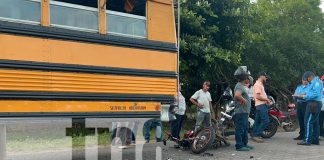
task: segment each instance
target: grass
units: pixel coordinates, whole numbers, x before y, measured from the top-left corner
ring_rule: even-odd
[[[104,133],[98,135],[98,139],[96,136],[77,136],[72,139],[72,137],[35,137],[37,136],[31,137],[30,136],[24,137],[8,138],[7,141],[7,151],[10,152],[20,152],[37,151],[54,150],[65,149],[73,147],[84,147],[86,142],[87,147],[103,146],[110,145],[111,143],[111,133]]]

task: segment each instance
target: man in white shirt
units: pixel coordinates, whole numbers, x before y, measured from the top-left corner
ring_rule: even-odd
[[[195,92],[195,93],[190,99],[191,102],[196,105],[198,109],[196,118],[196,122],[195,131],[200,127],[209,127],[210,125],[210,117],[211,105],[212,107],[211,101],[212,101],[210,93],[208,91],[210,87],[210,83],[209,81],[205,81],[203,84],[203,88]]]
[[[186,104],[184,96],[182,95],[180,91],[181,91],[181,87],[179,84],[179,90],[177,99],[178,109],[175,114],[176,118],[176,120],[171,121],[171,132],[172,136],[176,138],[180,138],[179,134],[180,134],[181,129],[182,125],[185,115],[186,108]]]

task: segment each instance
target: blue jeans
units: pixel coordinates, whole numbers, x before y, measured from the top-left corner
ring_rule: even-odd
[[[185,115],[183,115],[175,114],[176,118],[176,120],[171,121],[171,135],[174,137],[179,139],[181,137],[179,136],[181,129],[182,125]]]
[[[315,112],[311,112],[311,110],[309,104],[310,102],[307,102],[308,104],[306,108],[305,121],[305,142],[308,143],[318,143],[319,141],[319,136],[320,132],[319,127],[320,129],[319,122],[319,115],[321,110],[322,104],[321,102],[313,101],[311,102],[313,103],[315,103],[317,107]]]
[[[236,143],[235,145],[236,149],[239,149],[243,147],[246,147],[248,142],[248,113],[238,113],[234,115],[233,118],[235,125],[235,137]]]
[[[253,128],[253,132],[252,136],[257,137],[261,137],[261,136],[263,132],[266,128],[268,126],[269,120],[268,109],[266,104],[264,104],[256,106],[255,121]]]
[[[151,141],[150,140],[150,131],[152,128],[156,128],[156,140],[157,142],[161,142],[162,140],[162,124],[160,120],[158,119],[151,119],[149,120],[144,123],[143,130],[144,137],[147,142]]]
[[[307,103],[305,102],[298,102],[297,105],[297,115],[300,128],[299,134],[299,138],[300,136],[303,140],[305,137],[305,117],[306,107]]]

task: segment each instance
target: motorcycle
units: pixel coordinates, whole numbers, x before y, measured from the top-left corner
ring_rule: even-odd
[[[221,113],[221,117],[218,123],[222,124],[223,136],[232,135],[235,133],[233,131],[231,132],[228,131],[229,129],[234,127],[234,123],[232,119],[234,112],[235,107],[234,103],[233,94],[230,88],[228,87],[227,87],[222,95],[223,101],[224,101],[221,106],[222,111],[219,113]],[[264,131],[262,135],[263,138],[271,138],[277,131],[277,129],[280,123],[276,117],[269,112],[269,123],[267,127]],[[248,120],[249,126],[248,124],[249,130],[250,134],[253,128],[255,115],[255,104],[253,99],[251,99],[251,109]],[[272,109],[272,106],[277,105],[272,97],[269,97],[273,103],[268,107]]]
[[[279,109],[278,109],[277,105],[274,105],[270,108],[269,113],[274,116],[276,117],[279,122],[281,127],[287,132],[292,132],[296,130],[297,128],[297,110],[295,106],[295,104],[291,103],[292,104],[288,104],[288,112],[283,112]]]
[[[172,136],[170,133],[166,133],[166,136],[167,138],[163,140],[163,144],[166,145],[167,141],[170,140],[176,142],[179,146],[185,148],[183,149],[188,149],[190,148],[193,153],[198,154],[199,154],[205,151],[211,146],[214,141],[215,137],[215,132],[213,128],[211,127],[202,127],[198,129],[197,130],[197,131],[190,130],[185,133],[184,134],[182,139],[177,138]]]

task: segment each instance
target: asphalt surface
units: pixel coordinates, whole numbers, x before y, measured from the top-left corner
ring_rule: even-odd
[[[143,144],[143,151],[136,151],[136,147],[131,147],[124,149],[120,149],[116,147],[102,147],[86,148],[85,155],[85,159],[90,160],[97,160],[95,159],[104,160],[134,160],[138,159],[149,160],[222,160],[283,160],[324,160],[324,145],[301,146],[297,146],[295,141],[291,139],[296,135],[296,133],[278,132],[273,138],[269,139],[264,143],[259,143],[249,142],[256,148],[254,150],[246,152],[239,152],[234,149],[234,137],[230,135],[229,139],[232,145],[228,147],[223,147],[216,149],[209,149],[204,153],[197,155],[190,152],[190,150],[176,149],[173,147],[174,143],[170,142],[165,146],[160,143]],[[72,149],[55,150],[38,152],[37,151],[28,153],[9,153],[7,157],[8,160],[71,160],[72,158]],[[80,152],[73,159],[83,159]],[[144,153],[141,155],[138,153]]]
[[[265,143],[256,143],[249,141],[250,144],[256,148],[254,150],[246,152],[239,152],[234,149],[234,136],[230,136],[229,139],[231,146],[227,147],[223,147],[216,149],[209,149],[205,152],[199,155],[191,153],[190,150],[178,149],[174,149],[174,142],[168,142],[166,146],[161,143],[156,143],[153,141],[149,144],[144,144],[143,138],[137,139],[137,145],[124,149],[120,149],[116,147],[112,147],[108,146],[104,147],[92,146],[86,146],[86,148],[74,148],[66,146],[66,147],[50,149],[44,148],[40,150],[32,149],[22,151],[18,150],[13,150],[7,151],[6,160],[99,160],[181,160],[307,160],[324,160],[324,140],[321,141],[322,145],[302,146],[295,145],[298,142],[291,139],[297,136],[297,132],[278,132],[275,136],[270,139],[267,139]],[[33,120],[16,120],[6,121],[7,131],[7,144],[16,137],[16,134],[24,134],[28,136],[38,136],[51,135],[54,137],[66,137],[65,132],[66,127],[71,127],[71,119],[54,119],[48,120],[35,119]],[[86,124],[92,127],[110,127],[109,121],[101,120],[90,120]],[[0,155],[0,160],[4,160],[4,155]],[[32,143],[30,146],[34,146]]]

